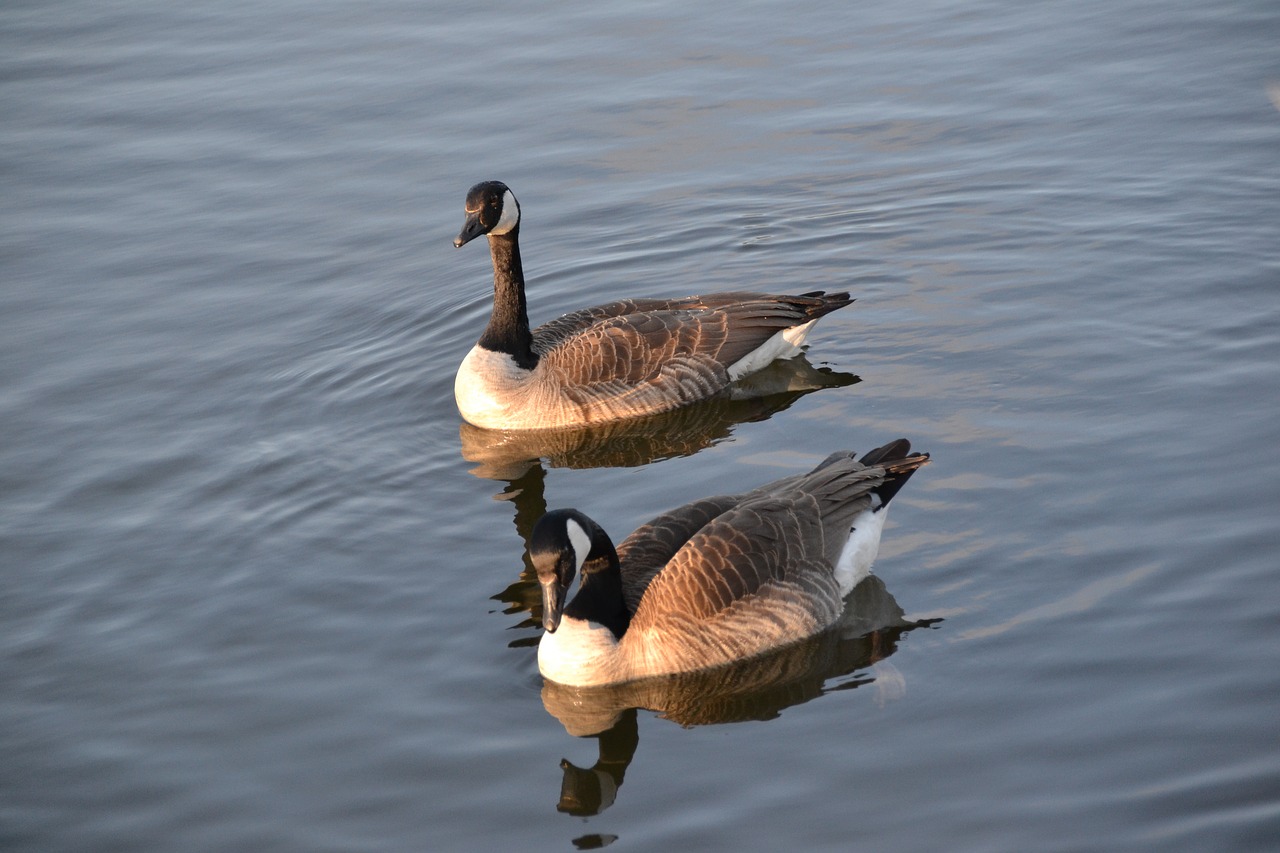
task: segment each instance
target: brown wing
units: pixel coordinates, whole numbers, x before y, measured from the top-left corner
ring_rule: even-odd
[[[628,653],[668,671],[709,666],[747,657],[815,633],[838,619],[843,603],[833,569],[854,516],[872,505],[873,492],[885,484],[886,468],[863,466],[850,452],[833,454],[808,474],[778,480],[742,497],[740,502],[702,526],[649,583],[622,643],[632,647]],[[914,470],[928,458],[920,457],[892,462]]]
[[[668,301],[665,308],[620,314],[611,312],[653,307],[659,300],[628,300],[574,313],[539,329],[533,345],[540,355],[539,370],[567,397],[586,411],[596,408],[607,409],[606,416],[623,416],[660,411],[713,396],[729,386],[728,367],[760,346],[778,332],[816,318],[849,302],[848,296],[775,296],[739,293]]]
[[[632,608],[638,620],[660,618],[662,613],[683,611],[682,617],[706,619],[777,581],[816,591],[825,590],[854,516],[872,506],[875,492],[885,504],[915,470],[929,460],[927,454],[908,455],[910,443],[902,439],[866,454],[860,462],[852,451],[835,452],[808,473],[782,478],[745,494],[707,498],[669,511],[637,529],[617,548],[620,558],[636,577],[646,576],[645,602]]]
[[[666,512],[636,529],[617,546],[623,580],[624,593],[628,608],[633,614],[650,581],[687,542],[712,520],[735,505],[743,498],[740,494],[705,498]]]
[[[768,496],[751,499],[716,518],[688,542],[650,583],[622,642],[632,648],[627,654],[659,662],[664,671],[695,669],[744,658],[812,634],[837,619],[843,605],[830,563],[825,557],[825,538],[815,497],[795,492],[783,497]]]
[[[601,321],[622,316],[644,313],[705,307],[701,297],[694,296],[675,299],[642,298],[619,300],[567,313],[534,329],[535,345],[546,350],[554,349],[564,339]],[[728,293],[716,295],[727,297],[749,297],[757,294]]]
[[[849,295],[817,293],[787,296],[747,292],[729,292],[676,299],[640,299],[620,300],[573,312],[538,327],[534,333],[534,345],[540,356],[563,362],[590,360],[589,356],[568,356],[582,346],[598,344],[602,333],[622,340],[610,340],[612,346],[634,346],[636,370],[650,375],[658,370],[648,353],[695,354],[708,355],[726,367],[757,348],[777,332],[813,320],[850,303]]]
[[[651,582],[632,622],[633,628],[659,625],[671,614],[679,612],[681,621],[706,620],[774,584],[786,583],[819,592],[826,586],[809,575],[832,575],[831,567],[821,570],[826,544],[815,498],[795,492],[785,497],[762,497],[749,500],[712,520],[685,544]]]
[[[650,581],[621,642],[637,669],[648,674],[694,670],[749,657],[816,633],[839,618],[843,604],[834,568],[854,518],[862,511],[888,501],[913,472],[928,461],[928,454],[907,455],[910,444],[900,439],[863,457],[878,463],[870,468],[849,452],[834,453],[807,474],[780,479],[743,496],[733,506],[705,523]]]
[[[816,291],[799,296],[776,296],[764,293],[744,291],[728,291],[716,293],[675,298],[639,298],[618,300],[567,313],[538,327],[534,332],[535,341],[548,350],[553,349],[560,341],[602,320],[629,315],[654,312],[705,309],[722,309],[734,305],[783,300],[802,303],[809,320],[851,303],[847,293],[832,294]]]

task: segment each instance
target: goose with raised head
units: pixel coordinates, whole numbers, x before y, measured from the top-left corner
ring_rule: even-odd
[[[867,574],[876,555],[889,501],[929,456],[911,452],[908,440],[900,439],[857,458],[852,452],[835,452],[809,473],[783,478],[744,494],[706,498],[664,513],[636,530],[615,548],[607,534],[589,517],[573,508],[550,511],[534,527],[528,548],[542,591],[544,633],[539,643],[538,664],[544,678],[573,687],[615,684],[648,677],[702,670],[754,657],[821,632],[840,618],[844,598]],[[576,575],[581,577],[579,590],[566,605],[566,595]]]
[[[816,320],[854,301],[846,294],[817,291],[796,295],[730,292],[670,299],[654,298],[625,299],[571,312],[531,330],[528,321],[524,278],[519,249],[520,206],[510,189],[499,181],[486,181],[473,186],[466,197],[464,226],[453,244],[459,247],[482,235],[487,235],[494,272],[494,303],[488,326],[460,366],[455,381],[455,396],[462,418],[481,428],[518,430],[576,426],[659,413],[725,393],[734,381],[760,370],[775,360],[796,355]]]

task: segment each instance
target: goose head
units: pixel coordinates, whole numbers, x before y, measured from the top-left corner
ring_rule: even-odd
[[[520,218],[519,204],[510,189],[501,181],[484,181],[473,186],[468,192],[465,203],[465,220],[462,230],[454,242],[455,247],[459,247],[482,235],[501,235],[514,233],[518,227]]]
[[[530,535],[529,554],[537,575],[542,594],[544,628],[549,634],[556,631],[567,608],[571,617],[587,619],[605,624],[619,636],[625,631],[627,619],[623,601],[619,563],[614,545],[606,533],[589,517],[574,509],[551,510],[539,520]],[[579,592],[566,609],[567,592],[578,574],[582,577]]]

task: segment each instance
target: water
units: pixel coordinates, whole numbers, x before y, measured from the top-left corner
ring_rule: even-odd
[[[534,12],[415,3],[66,3],[10,4],[0,14],[3,296],[0,371],[0,618],[0,835],[7,850],[480,850],[657,849],[1263,850],[1280,839],[1276,575],[1280,241],[1280,16],[1270,3],[921,3],[861,9],[838,3],[752,4],[725,15],[672,3],[545,4]],[[846,447],[865,449],[903,434],[935,457],[898,498],[876,570],[838,634],[725,680],[583,699],[542,687],[520,537],[544,505],[583,507],[616,536],[680,500],[756,485]],[[534,321],[610,297],[749,287],[852,289],[859,301],[818,325],[808,357],[838,388],[678,417],[649,429],[497,447],[459,427],[451,376],[488,315],[488,262],[481,244],[452,249],[466,188],[485,177],[507,180],[524,203],[523,247]]]

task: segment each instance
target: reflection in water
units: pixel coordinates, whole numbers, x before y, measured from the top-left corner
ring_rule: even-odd
[[[684,726],[773,719],[785,709],[808,701],[830,691],[849,689],[874,682],[875,677],[863,671],[895,653],[898,639],[906,632],[940,620],[909,621],[880,578],[870,575],[849,594],[841,621],[825,633],[764,656],[707,672],[683,674],[606,687],[568,687],[544,680],[542,697],[545,709],[559,720],[572,735],[599,739],[599,760],[588,770],[561,759],[563,775],[558,810],[576,815],[595,815],[612,804],[639,742],[636,709],[650,710]]]
[[[598,814],[613,804],[627,768],[634,755],[639,740],[637,710],[632,708],[622,712],[612,726],[606,730],[587,736],[599,739],[598,760],[590,769],[583,769],[562,758],[560,764],[563,774],[561,789],[557,810],[576,816],[589,816]]]
[[[812,366],[803,354],[791,359],[777,361],[764,370],[734,384],[729,395],[655,416],[607,423],[591,427],[529,431],[485,430],[463,422],[460,428],[463,458],[478,465],[471,472],[481,478],[512,481],[520,479],[543,459],[552,467],[586,468],[609,467],[633,467],[668,458],[690,455],[729,436],[738,424],[764,420],[785,409],[802,396],[822,388],[844,387],[860,381],[855,375]]]
[[[545,484],[546,472],[540,461],[535,460],[519,477],[508,481],[507,488],[497,498],[511,501],[515,508],[514,521],[522,544],[521,555],[524,564],[519,578],[491,599],[507,604],[502,612],[509,614],[524,612],[530,615],[513,627],[518,630],[537,630],[541,624],[541,593],[528,551],[528,544],[533,526],[546,513]],[[511,641],[510,647],[536,646],[541,634],[536,634]]]

